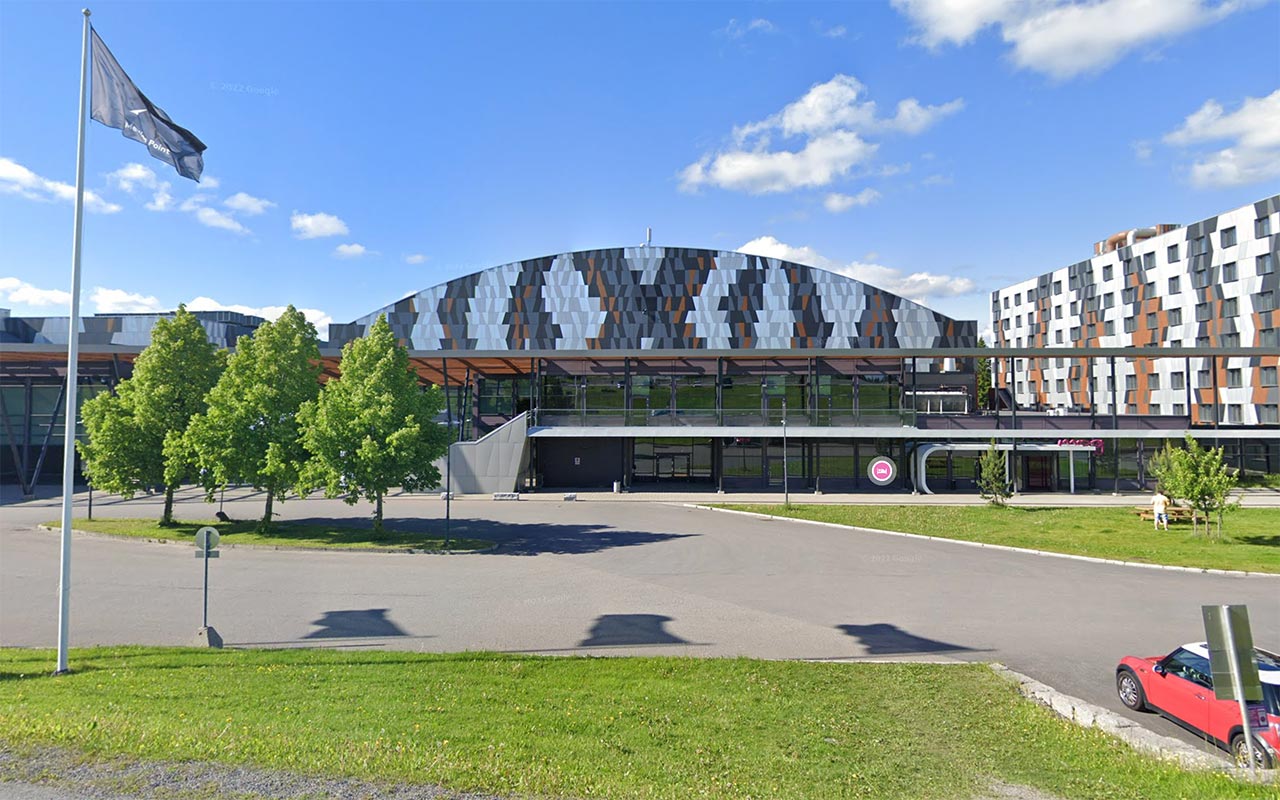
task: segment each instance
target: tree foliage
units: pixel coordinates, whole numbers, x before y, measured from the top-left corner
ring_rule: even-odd
[[[982,455],[979,464],[979,486],[981,497],[994,505],[1002,506],[1012,493],[1010,487],[1006,468],[1005,455],[997,447],[996,441],[992,439],[987,450]]]
[[[1205,523],[1206,535],[1210,535],[1210,522],[1216,515],[1216,535],[1221,538],[1224,513],[1239,507],[1231,498],[1231,493],[1236,487],[1239,477],[1225,464],[1222,448],[1204,448],[1192,436],[1186,435],[1183,447],[1176,447],[1169,443],[1151,459],[1148,465],[1150,473],[1155,477],[1163,491],[1172,498],[1182,500],[1193,509],[1193,533],[1197,533],[1201,517]]]
[[[85,473],[95,487],[129,498],[139,491],[162,486],[165,496],[161,524],[171,524],[174,489],[191,476],[189,461],[182,459],[180,451],[165,447],[166,441],[182,437],[192,418],[206,408],[206,395],[216,383],[225,363],[221,352],[208,340],[206,331],[194,314],[181,305],[173,319],[160,318],[152,330],[150,344],[140,353],[134,364],[132,376],[119,384],[115,394],[103,393],[85,403],[81,411],[89,441],[79,444]]]
[[[989,396],[992,385],[992,363],[990,357],[982,356],[977,359],[976,366],[976,377],[977,407],[982,408],[988,408]],[[988,347],[983,338],[979,338],[977,346],[984,349]]]
[[[305,446],[312,455],[302,473],[301,492],[322,487],[328,497],[341,497],[350,505],[363,498],[375,504],[375,529],[382,529],[383,499],[390,488],[398,486],[412,492],[438,487],[441,475],[433,463],[446,453],[448,430],[434,421],[445,403],[439,387],[422,388],[410,366],[407,352],[396,340],[384,316],[379,316],[365,337],[349,342],[343,349],[340,377],[327,383],[316,400],[307,403],[299,414]]]
[[[301,467],[307,459],[297,419],[299,408],[319,394],[319,353],[316,329],[291,304],[277,320],[260,325],[252,335],[241,337],[219,381],[209,393],[207,411],[194,418],[182,443],[170,442],[171,449],[185,451],[199,470],[199,479],[210,500],[216,490],[229,484],[247,484],[266,492],[266,506],[259,528],[264,530],[270,525],[275,499],[283,500],[289,490],[298,484]]]

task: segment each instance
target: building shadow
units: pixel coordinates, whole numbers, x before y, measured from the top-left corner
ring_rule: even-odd
[[[856,639],[864,646],[867,655],[902,655],[940,653],[980,652],[972,648],[918,636],[902,630],[898,626],[884,623],[865,625],[840,625],[835,627],[847,635]]]
[[[672,621],[671,617],[654,614],[606,614],[598,617],[590,629],[588,637],[579,643],[578,647],[618,647],[644,645],[673,644],[690,644],[685,640],[665,630],[665,623]]]
[[[587,554],[622,547],[656,544],[698,534],[657,533],[621,530],[607,525],[536,523],[506,523],[483,519],[453,519],[449,530],[452,537],[482,539],[495,542],[497,547],[486,555],[527,556],[543,554]],[[444,522],[439,519],[400,518],[386,518],[384,526],[395,531],[419,532],[433,536],[443,536]],[[299,524],[320,524],[333,521],[322,519],[298,519]],[[353,527],[371,524],[365,521],[344,520],[342,524]]]
[[[319,619],[309,624],[319,626],[320,629],[307,634],[303,639],[362,638],[407,637],[406,632],[387,618],[388,608],[374,609],[327,611]]]

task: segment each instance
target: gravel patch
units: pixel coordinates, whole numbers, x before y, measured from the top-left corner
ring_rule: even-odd
[[[57,797],[90,800],[190,800],[198,798],[223,798],[289,800],[471,800],[514,800],[514,796],[453,792],[435,785],[379,784],[354,779],[318,777],[264,769],[199,762],[135,762],[123,758],[95,759],[65,748],[23,748],[20,752],[0,745],[0,797],[26,800],[52,800]]]

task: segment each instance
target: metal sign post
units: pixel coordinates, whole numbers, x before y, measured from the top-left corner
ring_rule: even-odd
[[[219,557],[220,553],[216,548],[221,538],[215,528],[206,526],[199,529],[196,533],[195,542],[197,549],[195,557],[203,560],[203,605],[202,626],[197,633],[195,639],[195,645],[216,648],[222,647],[222,640],[219,634],[208,624],[208,589],[209,559]]]
[[[1243,733],[1251,775],[1256,770],[1256,756],[1248,701],[1261,703],[1263,699],[1259,674],[1253,651],[1253,643],[1246,605],[1207,605],[1201,606],[1210,654],[1210,662],[1216,700],[1237,700],[1241,712]]]

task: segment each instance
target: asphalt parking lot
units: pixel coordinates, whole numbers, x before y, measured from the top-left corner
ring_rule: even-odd
[[[498,541],[493,553],[449,556],[227,549],[211,566],[210,620],[229,646],[379,648],[428,651],[482,650],[612,655],[657,654],[851,660],[905,659],[997,661],[1075,696],[1139,719],[1159,733],[1195,741],[1169,722],[1125,711],[1114,696],[1112,670],[1123,654],[1157,654],[1185,641],[1203,639],[1199,606],[1211,603],[1248,604],[1258,644],[1280,647],[1280,576],[1213,575],[1102,564],[715,512],[687,506],[694,497],[658,495],[564,501],[557,495],[513,502],[461,498],[452,504],[453,533]],[[187,644],[201,621],[201,565],[188,546],[76,536],[73,547],[72,644]],[[58,535],[35,528],[60,514],[56,497],[0,506],[0,644],[48,648],[56,643]],[[445,504],[435,496],[398,496],[387,501],[388,525],[410,530],[440,530]],[[289,501],[278,508],[283,519],[336,518],[368,520],[368,508],[324,500]],[[122,501],[96,496],[95,516],[158,517],[156,498]],[[260,514],[261,497],[236,492],[224,506],[234,519]],[[194,493],[185,493],[176,513],[185,519],[213,515]]]

